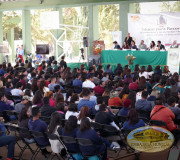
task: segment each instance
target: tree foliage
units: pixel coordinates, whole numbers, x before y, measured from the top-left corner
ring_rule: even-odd
[[[169,2],[162,2],[161,7],[161,11],[175,12],[180,12],[180,1],[176,1],[178,2],[174,2],[173,4]]]

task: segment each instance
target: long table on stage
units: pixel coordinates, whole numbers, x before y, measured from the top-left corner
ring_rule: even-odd
[[[101,62],[104,68],[107,64],[111,64],[113,70],[115,69],[118,63],[120,63],[123,67],[128,64],[128,60],[126,60],[126,57],[129,53],[129,55],[133,54],[136,58],[133,63],[133,65],[130,65],[130,68],[134,70],[134,66],[137,64],[139,64],[141,66],[145,66],[152,65],[153,69],[154,68],[158,65],[162,66],[162,67],[166,65],[167,63],[167,51],[133,51],[129,50],[125,51],[121,50],[103,50],[102,53],[101,58]]]

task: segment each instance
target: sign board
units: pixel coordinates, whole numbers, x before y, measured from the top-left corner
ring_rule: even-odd
[[[58,29],[59,27],[59,11],[49,11],[47,12],[41,12],[40,15],[40,29],[44,30],[53,29]]]
[[[0,44],[0,53],[3,53],[8,54],[9,53],[9,49],[8,45]]]
[[[150,42],[153,41],[157,44],[158,39],[159,40],[165,45],[167,44],[168,45],[172,44],[174,40],[176,40],[178,44],[180,41],[180,13],[178,12],[174,13],[168,12],[164,12],[166,13],[154,14],[128,14],[128,31],[136,42],[136,45],[139,46],[141,40],[144,40],[144,42],[147,46],[148,47],[150,46]]]
[[[113,42],[116,41],[117,41],[121,48],[123,44],[122,43],[122,31],[114,31],[116,32],[112,32],[112,36]]]
[[[158,152],[162,151],[171,147],[174,141],[174,137],[171,132],[165,129],[160,127],[150,126],[144,126],[146,127],[141,127],[136,129],[129,133],[129,134],[127,137],[127,141],[130,146],[131,147],[136,150],[142,152]]]
[[[180,48],[170,48],[168,49],[167,62],[167,66],[169,66],[169,69],[172,74],[176,72],[179,73],[179,69],[180,57]]]

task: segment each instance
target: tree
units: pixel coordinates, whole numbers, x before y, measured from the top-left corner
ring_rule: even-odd
[[[180,12],[180,2],[178,1],[176,2],[173,3],[173,4],[169,2],[162,2],[161,6],[160,4],[161,10],[162,11],[175,12]]]

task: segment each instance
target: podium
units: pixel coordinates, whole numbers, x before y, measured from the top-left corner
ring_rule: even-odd
[[[105,46],[104,41],[93,41],[93,55],[97,55],[101,54],[102,50],[105,50]]]

